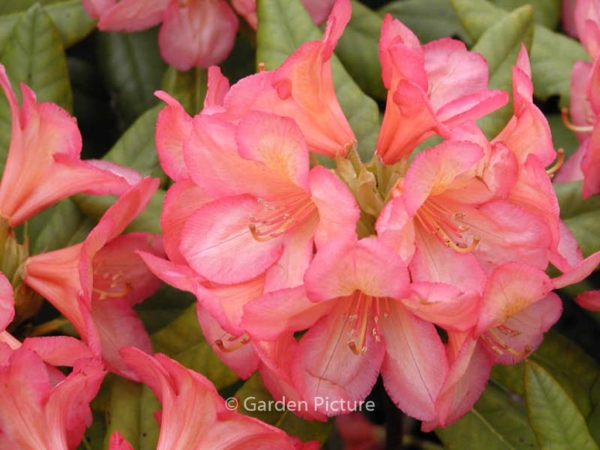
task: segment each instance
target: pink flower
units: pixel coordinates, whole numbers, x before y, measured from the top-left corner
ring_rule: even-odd
[[[241,80],[214,104],[204,110],[202,114],[213,114],[224,120],[237,123],[251,111],[256,110],[266,111],[293,119],[304,135],[309,151],[330,157],[345,156],[356,147],[356,138],[342,111],[337,99],[334,88],[330,61],[336,44],[350,18],[351,12],[349,1],[337,1],[328,20],[322,41],[311,41],[304,44],[288,57],[280,67],[273,71],[265,71]],[[208,82],[216,86],[223,86],[222,76],[214,70]]]
[[[67,376],[45,364],[38,354],[25,346],[13,350],[4,343],[0,343],[0,382],[3,386],[0,390],[0,447],[26,449],[31,448],[42,449],[73,450],[77,447],[83,436],[86,427],[91,424],[92,416],[89,404],[98,391],[105,373],[101,361],[90,357],[76,360],[71,373]]]
[[[233,46],[238,26],[238,19],[225,0],[125,0],[118,2],[114,0],[83,0],[83,5],[91,16],[99,19],[98,28],[103,31],[138,31],[162,23],[159,35],[159,45],[161,53],[166,62],[183,71],[195,67],[208,67],[222,62],[229,54]]]
[[[232,449],[237,448],[276,449],[318,449],[318,443],[314,442],[303,444],[297,439],[288,436],[281,430],[261,422],[254,418],[240,414],[226,407],[225,401],[217,392],[212,383],[200,374],[186,368],[164,355],[159,354],[151,356],[133,348],[124,348],[121,352],[126,363],[138,376],[141,381],[149,386],[164,406],[161,415],[161,430],[157,447],[158,450],[206,448]],[[113,441],[114,449],[127,448],[117,436]]]
[[[379,47],[383,80],[388,92],[386,108],[376,148],[376,154],[388,165],[408,157],[414,148],[428,137],[436,133],[447,139],[451,129],[465,122],[474,120],[504,105],[509,100],[505,92],[487,90],[488,78],[488,68],[485,59],[479,54],[468,51],[463,43],[449,38],[434,41],[421,46],[416,36],[400,22],[387,15],[382,27]]]
[[[115,0],[82,0],[83,5],[90,16],[99,20],[98,28],[103,31],[123,31],[127,32],[143,30],[158,24],[162,23],[159,33],[159,47],[164,60],[179,70],[184,71],[196,67],[206,68],[220,63],[226,59],[233,47],[238,27],[238,19],[232,8],[245,18],[254,29],[257,24],[255,0],[233,0],[230,5],[224,0],[123,0],[119,2]],[[317,23],[322,22],[331,9],[333,0],[322,1],[306,0],[304,2],[310,14]]]
[[[387,391],[396,404],[409,415],[424,420],[432,420],[436,415],[434,403],[448,369],[443,345],[432,323],[418,318],[407,309],[402,300],[409,296],[408,273],[404,264],[395,252],[371,238],[355,242],[334,242],[319,251],[306,273],[304,287],[269,293],[245,306],[243,321],[250,335],[258,339],[273,340],[283,335],[307,329],[290,361],[290,371],[294,385],[308,404],[321,413],[331,415],[350,412],[368,395],[380,372]],[[319,404],[318,399],[326,399],[344,407],[331,408],[326,404]]]
[[[64,110],[52,103],[36,103],[35,94],[25,85],[21,85],[23,101],[20,109],[6,74],[4,67],[0,65],[0,84],[7,98],[11,114],[11,140],[5,167],[0,184],[0,217],[8,222],[11,227],[15,227],[50,205],[76,193],[84,192],[94,194],[111,194],[120,195],[130,188],[141,177],[130,169],[123,168],[103,161],[80,161],[80,153],[82,148],[81,137],[74,119]]]
[[[84,242],[67,248],[31,256],[24,263],[24,282],[48,299],[72,324],[84,340],[96,354],[101,354],[109,368],[125,376],[132,374],[121,361],[117,350],[125,345],[138,347],[146,351],[151,351],[151,344],[142,324],[131,307],[151,294],[161,285],[134,252],[139,250],[162,255],[161,238],[147,233],[134,233],[118,236],[135,216],[143,210],[158,185],[158,180],[146,178],[119,199],[106,213]]]
[[[182,231],[180,251],[192,268],[199,274],[215,283],[227,284],[245,282],[267,271],[266,290],[302,284],[302,277],[312,255],[313,241],[318,246],[335,236],[340,238],[353,235],[358,213],[356,206],[345,186],[330,172],[319,166],[309,170],[308,153],[300,130],[292,120],[261,112],[251,112],[236,126],[209,116],[198,115],[194,120],[194,130],[184,149],[184,157],[193,181],[215,200],[200,207],[187,221]]]
[[[572,123],[567,120],[567,111],[563,110],[563,118],[567,127],[576,133],[581,145],[560,170],[555,178],[555,182],[565,182],[583,179],[583,194],[585,198],[600,192],[600,174],[598,170],[600,162],[600,2],[596,0],[578,0],[575,6],[574,17],[575,31],[594,63],[576,61],[571,74],[571,89],[570,112]]]

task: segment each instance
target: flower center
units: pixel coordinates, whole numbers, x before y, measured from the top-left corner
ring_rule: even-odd
[[[341,317],[348,320],[348,329],[347,334],[350,339],[348,345],[354,354],[359,355],[366,353],[367,349],[366,343],[367,333],[371,333],[376,343],[381,341],[380,319],[383,309],[383,318],[389,317],[389,307],[388,298],[379,298],[370,296],[365,294],[361,291],[356,291],[349,297],[350,305],[347,312]],[[369,328],[369,321],[372,316],[375,327]]]
[[[107,298],[121,298],[126,296],[130,292],[131,286],[129,282],[125,279],[125,275],[123,271],[111,272],[103,271],[105,272],[100,271],[97,267],[94,267],[93,293],[97,294],[99,300],[104,300]]]
[[[527,357],[532,350],[529,345],[525,345],[523,351],[517,351],[504,341],[507,338],[512,338],[520,335],[521,333],[504,325],[499,325],[499,326],[491,328],[481,336],[485,342],[497,355],[502,355],[506,352],[520,359]]]
[[[447,246],[460,253],[467,253],[474,250],[480,240],[480,236],[469,233],[471,227],[465,222],[466,214],[459,212],[453,212],[429,198],[421,207],[416,214],[416,218],[426,231],[436,236]],[[471,242],[467,245],[463,243],[469,239],[471,235]],[[462,242],[464,246],[458,244]]]
[[[215,341],[214,343],[218,348],[221,351],[225,353],[230,353],[241,348],[245,345],[250,342],[249,336],[245,333],[239,336],[234,336],[228,333]]]
[[[261,206],[257,212],[249,217],[250,222],[249,227],[251,233],[255,240],[262,242],[270,240],[291,230],[296,227],[315,211],[316,207],[309,196],[303,191],[280,196],[272,200],[267,201],[259,197],[258,202]]]

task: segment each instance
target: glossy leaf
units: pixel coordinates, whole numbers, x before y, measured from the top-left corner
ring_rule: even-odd
[[[451,5],[448,0],[404,0],[400,1],[394,1],[383,7],[379,11],[382,15],[388,13],[400,20],[414,32],[419,38],[422,43],[450,36],[461,40],[470,46],[473,42],[471,38],[462,25]]]
[[[58,0],[50,4],[47,1],[43,2],[44,10],[50,18],[58,31],[64,46],[69,47],[82,39],[94,30],[96,22],[88,16],[83,7],[80,0]],[[33,1],[29,2],[6,2],[2,5],[14,5],[19,7],[11,9],[12,13],[8,13],[0,9],[0,52],[3,47],[3,43],[11,32],[13,28],[19,20],[23,12],[36,2]]]
[[[158,49],[156,28],[147,31],[135,33],[102,33],[98,36],[100,59],[99,64],[110,90],[114,93],[118,111],[125,127],[132,123],[138,116],[158,103],[154,93],[159,88],[166,66],[161,57]]]
[[[206,69],[196,68],[185,72],[177,71],[174,67],[170,66],[167,70],[162,83],[162,89],[167,92],[179,101],[187,112],[191,115],[195,115],[203,109],[204,101],[207,88],[207,73]]]
[[[259,374],[253,374],[236,393],[235,397],[238,401],[239,406],[237,411],[241,413],[255,417],[267,423],[277,427],[285,431],[289,434],[299,437],[303,441],[318,440],[322,445],[328,437],[332,428],[333,423],[331,421],[327,422],[311,421],[306,420],[289,411],[284,409],[282,403],[275,404],[275,401],[264,386]]]
[[[148,205],[145,210],[136,217],[125,230],[127,232],[134,232],[141,231],[159,234],[161,233],[160,222],[160,215],[164,198],[165,192],[159,189],[151,198]],[[72,197],[72,198],[80,210],[87,216],[97,221],[115,201],[115,197],[111,196],[95,196],[84,194],[78,194]]]
[[[33,255],[42,252],[51,251],[70,246],[83,241],[87,236],[95,224],[92,220],[85,217],[73,202],[69,199],[66,199],[31,218],[27,225],[27,230],[30,237],[30,250]]]
[[[72,96],[63,46],[57,31],[49,17],[39,5],[34,5],[23,15],[10,35],[2,53],[2,61],[13,86],[16,92],[20,81],[26,84],[36,93],[39,102],[52,101],[67,110],[72,112]],[[20,91],[16,94],[20,98]]]
[[[18,98],[20,98],[19,82],[23,82],[34,90],[39,101],[52,101],[72,112],[72,96],[64,51],[60,38],[50,19],[38,4],[31,7],[26,13],[22,14],[12,32],[4,42],[0,41],[0,48],[4,49],[0,55],[0,60],[5,67]],[[7,101],[0,93],[0,172],[3,168],[10,140],[10,127],[11,119]]]
[[[145,176],[163,176],[158,159],[155,143],[155,129],[157,116],[160,109],[162,109],[162,105],[157,105],[139,117],[105,156],[104,159],[133,169]]]
[[[146,299],[140,304],[135,306],[136,312],[143,322],[146,329],[149,333],[155,332],[167,326],[171,322],[181,315],[191,304],[195,303],[196,299],[192,294],[178,290],[168,285],[164,284],[157,292],[150,297]]]
[[[545,335],[544,341],[536,351],[528,359],[534,362],[553,376],[577,406],[584,416],[588,416],[591,412],[594,404],[600,403],[600,397],[593,401],[590,395],[594,386],[600,378],[600,368],[595,361],[574,343],[565,337],[555,332],[550,332]],[[525,396],[525,390],[523,382],[524,370],[524,363],[511,366],[495,366],[492,372],[492,379],[506,389],[520,396]]]
[[[589,432],[584,418],[581,412],[558,381],[544,368],[532,361],[526,361],[524,375],[526,401],[530,422],[538,440],[540,447],[544,448],[594,450],[597,446]]]
[[[359,2],[353,1],[352,6],[352,15],[349,23],[336,48],[335,52],[347,71],[364,92],[373,97],[385,100],[388,92],[383,85],[379,55],[378,45],[382,19],[379,15]]]
[[[264,62],[266,69],[274,69],[279,65],[305,41],[321,39],[322,33],[315,25],[299,0],[265,0],[258,2],[257,10],[260,26],[257,32],[257,61]],[[340,104],[359,142],[359,152],[364,159],[368,160],[373,154],[379,128],[379,114],[377,106],[373,100],[364,94],[348,74],[336,57],[332,57],[331,63],[336,91]]]
[[[457,422],[446,428],[437,428],[436,433],[447,449],[456,450],[501,450],[538,449],[535,436],[528,423],[525,405],[522,399],[513,395],[490,382],[487,388],[474,407],[468,414]]]
[[[553,185],[561,208],[561,217],[566,225],[573,233],[581,248],[584,255],[587,256],[600,249],[600,230],[598,226],[600,219],[600,196],[594,196],[586,200],[582,199],[582,193],[581,182],[573,182],[569,183],[558,183]]]
[[[226,366],[221,362],[212,349],[211,345],[204,337],[199,326],[196,314],[196,306],[195,301],[176,319],[160,330],[152,334],[151,337],[154,348],[157,353],[164,353],[189,368],[200,372],[212,381],[218,389],[226,387],[237,381],[237,376]]]
[[[580,43],[574,40],[540,25],[536,25],[534,29],[534,36],[531,54],[532,75],[535,91],[535,96],[541,99],[546,99],[553,95],[560,95],[562,106],[567,106],[570,96],[570,73],[575,61],[590,59]],[[471,37],[476,41],[482,36],[485,31],[507,15],[507,12],[484,0],[450,0],[461,22]]]
[[[107,411],[108,424],[106,438],[106,443],[114,431],[119,431],[135,449],[146,450],[155,449],[158,441],[159,427],[154,417],[153,413],[163,408],[150,389],[146,386],[116,376],[110,378],[110,398]]]
[[[533,10],[528,4],[509,14],[486,31],[471,50],[481,53],[488,62],[490,77],[489,85],[490,89],[500,89],[512,93],[512,68],[515,63],[522,44],[530,49],[533,38]],[[502,108],[480,119],[478,123],[486,135],[491,138],[500,132],[512,116],[512,102]]]
[[[522,0],[492,0],[492,3],[508,11],[511,11],[524,5],[524,4],[530,4],[533,8],[535,22],[550,29],[555,29],[559,24],[561,16],[561,0],[528,0],[525,2]]]

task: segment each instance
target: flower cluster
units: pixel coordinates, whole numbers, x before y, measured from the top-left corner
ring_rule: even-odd
[[[34,93],[25,85],[21,86],[23,101],[20,108],[4,69],[0,64],[0,84],[7,98],[12,120],[11,140],[0,188],[0,351],[0,448],[76,449],[93,418],[89,404],[98,392],[107,370],[132,380],[146,382],[166,404],[167,416],[164,420],[159,448],[196,448],[200,445],[236,445],[248,441],[270,448],[306,449],[315,448],[315,443],[304,444],[280,430],[225,409],[224,404],[208,380],[163,356],[153,357],[150,339],[133,307],[153,293],[161,285],[136,253],[141,251],[156,257],[164,256],[161,236],[143,232],[121,235],[129,223],[143,210],[158,187],[159,179],[143,178],[132,170],[102,161],[80,160],[81,138],[74,120],[66,112],[52,103],[37,103]],[[27,242],[19,243],[15,228],[47,207],[73,194],[113,194],[119,196],[82,243],[29,256]],[[74,326],[81,340],[66,336],[30,337],[21,342],[8,331],[36,314],[42,295]],[[185,422],[169,410],[178,395],[181,409],[195,417],[194,428],[185,429]],[[114,434],[111,449],[130,448],[119,434]],[[220,426],[233,426],[237,432],[232,438],[218,430]],[[196,421],[214,432],[199,436]],[[72,368],[67,376],[58,367]],[[202,416],[189,408],[205,411]]]
[[[197,295],[199,322],[222,359],[244,379],[257,369],[274,397],[306,401],[314,407],[303,416],[320,419],[337,413],[318,400],[360,401],[366,397],[380,374],[391,399],[406,413],[423,421],[424,430],[447,425],[466,413],[484,390],[493,363],[510,364],[523,360],[541,343],[543,333],[561,316],[561,302],[552,290],[585,278],[598,263],[600,252],[584,260],[572,235],[561,221],[549,174],[556,156],[546,118],[534,104],[528,56],[523,47],[513,70],[513,117],[495,138],[489,141],[473,121],[508,103],[507,92],[488,90],[488,67],[482,56],[468,51],[461,42],[446,38],[421,46],[416,36],[398,20],[384,18],[379,46],[383,80],[389,96],[372,162],[360,162],[356,138],[337,101],[332,80],[330,58],[351,14],[349,1],[340,0],[334,5],[322,40],[305,43],[275,70],[259,72],[231,86],[217,68],[211,68],[204,111],[191,118],[178,102],[164,93],[157,94],[167,103],[157,121],[156,142],[163,169],[175,182],[168,191],[161,219],[168,260],[141,254],[152,271],[166,282]],[[418,147],[433,134],[442,138],[441,144],[422,150]],[[318,164],[312,153],[331,158],[335,171]],[[544,272],[551,263],[564,274],[553,280]]]
[[[223,62],[233,48],[238,27],[238,18],[236,13],[242,16],[253,29],[257,28],[256,0],[231,0],[231,6],[226,0],[123,0],[119,2],[115,0],[82,0],[83,5],[90,16],[99,20],[98,28],[103,31],[140,31],[161,23],[159,35],[159,47],[164,60],[179,70],[188,70],[194,67],[207,67]],[[320,23],[328,16],[333,0],[302,0],[315,23]]]

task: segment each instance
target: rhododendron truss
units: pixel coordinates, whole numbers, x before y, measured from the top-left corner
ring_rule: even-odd
[[[584,260],[573,237],[561,221],[547,167],[561,156],[553,148],[548,122],[534,103],[529,59],[523,46],[513,69],[513,117],[496,137],[489,141],[473,121],[507,103],[507,92],[489,90],[486,60],[450,38],[421,45],[414,33],[389,15],[383,21],[379,46],[387,103],[372,162],[361,164],[353,133],[335,97],[329,59],[351,15],[349,1],[340,0],[334,5],[322,40],[305,43],[274,70],[251,75],[231,87],[217,69],[210,69],[205,109],[192,119],[172,97],[157,94],[169,104],[158,117],[157,144],[162,166],[176,181],[167,195],[162,219],[170,262],[144,255],[153,272],[167,282],[195,294],[199,302],[199,318],[207,336],[215,337],[214,321],[234,344],[223,354],[223,340],[218,339],[221,358],[237,372],[250,353],[274,398],[302,400],[312,406],[313,413],[300,412],[311,419],[345,412],[318,401],[324,397],[348,404],[365,400],[380,373],[391,400],[406,413],[423,421],[423,429],[446,426],[468,412],[484,389],[493,363],[513,364],[527,358],[541,343],[543,334],[557,321],[563,307],[553,290],[584,279],[598,263],[600,252]],[[336,170],[309,163],[311,152],[332,158]],[[415,155],[416,146],[435,133],[444,141]],[[553,280],[544,272],[551,263],[565,274]],[[234,296],[205,294],[228,286],[238,293]],[[180,195],[194,203],[177,201]]]

